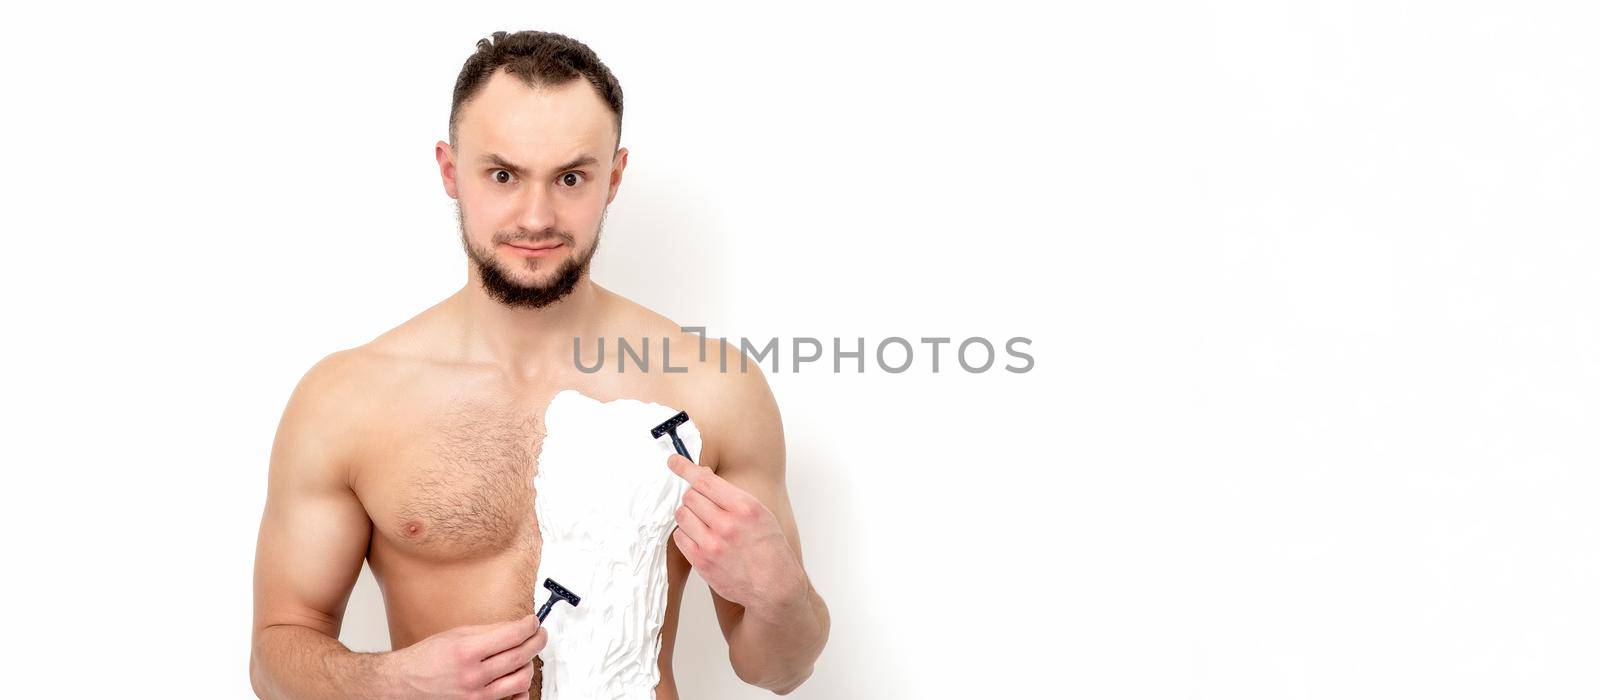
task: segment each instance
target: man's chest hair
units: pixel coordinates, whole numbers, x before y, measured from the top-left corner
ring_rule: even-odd
[[[462,402],[440,411],[413,436],[408,436],[406,448],[395,452],[397,462],[390,473],[397,484],[391,527],[406,544],[436,553],[463,556],[502,551],[530,535],[534,529],[533,478],[545,433],[541,410]]]

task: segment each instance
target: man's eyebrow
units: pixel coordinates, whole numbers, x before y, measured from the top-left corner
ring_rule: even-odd
[[[521,175],[527,173],[526,169],[511,162],[498,154],[491,153],[484,155],[483,160],[516,174]],[[594,155],[583,155],[556,168],[555,172],[562,172],[582,166],[595,164],[599,161]]]

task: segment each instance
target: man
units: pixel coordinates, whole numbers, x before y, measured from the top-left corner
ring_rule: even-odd
[[[784,695],[806,680],[827,638],[830,617],[802,567],[797,530],[784,483],[784,444],[778,408],[759,369],[741,372],[736,350],[722,372],[720,347],[701,349],[702,337],[592,282],[587,270],[598,245],[605,209],[618,193],[629,152],[620,146],[622,95],[616,80],[589,48],[560,34],[496,32],[467,60],[455,87],[448,141],[435,145],[444,190],[456,201],[469,278],[464,288],[365,345],[329,354],[309,370],[289,398],[271,453],[268,494],[257,547],[251,681],[264,697],[537,697],[536,657],[550,637],[532,614],[540,546],[532,483],[544,430],[544,408],[558,391],[571,388],[604,401],[626,397],[686,410],[701,432],[700,466],[675,455],[663,465],[690,483],[668,545],[668,607],[663,625],[656,698],[677,698],[671,666],[679,605],[691,566],[709,583],[735,672],[742,680]],[[383,591],[394,652],[356,654],[337,641],[344,609],[364,557]],[[601,338],[670,339],[672,364],[688,371],[585,372],[575,360],[574,338],[591,354]]]

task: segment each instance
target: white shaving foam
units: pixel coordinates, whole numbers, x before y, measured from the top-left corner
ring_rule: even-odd
[[[534,479],[536,516],[542,543],[534,596],[539,605],[551,594],[542,584],[549,577],[581,598],[578,608],[559,602],[544,622],[550,636],[542,653],[543,699],[653,700],[659,677],[658,658],[668,590],[665,547],[688,484],[667,467],[667,458],[675,452],[668,435],[652,440],[649,430],[679,412],[676,408],[626,398],[603,403],[571,389],[558,392],[545,411],[546,431]],[[676,430],[696,463],[702,446],[699,430],[690,420]]]

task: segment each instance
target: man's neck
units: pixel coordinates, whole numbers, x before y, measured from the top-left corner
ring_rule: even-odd
[[[601,301],[600,291],[586,272],[571,292],[559,301],[540,308],[510,307],[489,296],[475,275],[470,275],[467,285],[454,295],[460,319],[462,358],[468,361],[495,364],[511,377],[531,379],[547,374],[557,361],[571,363],[572,339],[592,334]]]

